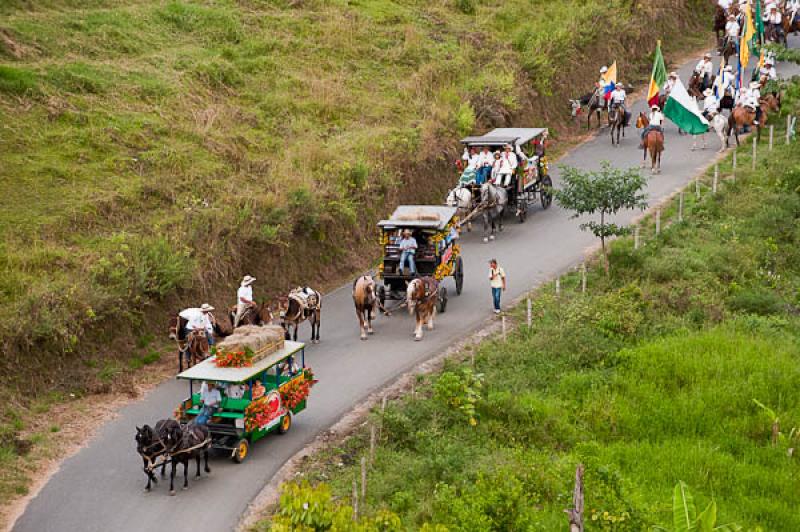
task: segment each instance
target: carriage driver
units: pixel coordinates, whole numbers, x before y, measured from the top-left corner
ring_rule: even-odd
[[[416,276],[415,254],[418,246],[416,241],[410,229],[405,229],[402,233],[402,238],[399,243],[399,247],[401,251],[400,258],[399,271],[401,275],[404,275],[405,264],[408,262],[411,275]]]
[[[202,405],[202,409],[200,413],[195,419],[195,423],[198,425],[206,425],[210,419],[217,410],[221,402],[221,395],[216,386],[216,383],[212,381],[204,381],[201,386],[200,397]]]
[[[252,309],[256,304],[253,299],[252,283],[257,279],[249,275],[245,275],[237,291],[237,295],[236,314],[234,320],[233,327],[236,328],[248,309]]]
[[[213,328],[215,320],[211,312],[215,308],[207,303],[203,303],[200,308],[187,308],[179,313],[179,317],[186,320],[185,331],[187,339],[190,332],[196,330],[205,330],[209,345],[214,345]]]

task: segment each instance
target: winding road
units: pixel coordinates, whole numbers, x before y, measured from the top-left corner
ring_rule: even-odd
[[[18,532],[121,532],[146,530],[195,531],[232,530],[252,499],[287,460],[322,431],[326,430],[368,395],[476,329],[491,316],[491,301],[487,278],[487,260],[496,256],[509,276],[508,301],[579,262],[595,239],[577,228],[579,223],[554,204],[547,212],[535,207],[524,225],[509,219],[504,231],[494,243],[482,244],[480,231],[462,235],[465,278],[463,294],[455,296],[451,278],[447,282],[450,299],[446,314],[438,315],[435,331],[426,331],[423,342],[412,342],[413,321],[405,312],[377,319],[375,335],[365,342],[361,341],[348,285],[325,296],[320,345],[307,346],[306,359],[320,381],[311,394],[308,409],[297,417],[291,431],[285,435],[268,437],[254,445],[246,462],[238,466],[223,456],[211,460],[212,476],[190,482],[190,488],[171,498],[163,481],[150,493],[144,493],[145,478],[141,470],[141,459],[135,454],[134,427],[170,415],[175,405],[187,394],[187,383],[171,380],[160,385],[142,399],[120,410],[118,417],[104,425],[86,447],[67,460],[29,504],[12,528]],[[653,204],[675,192],[714,160],[719,143],[715,135],[708,135],[709,149],[690,152],[691,136],[679,136],[675,127],[668,122],[661,175],[653,177],[648,185],[649,201]],[[629,128],[620,148],[612,148],[606,132],[571,151],[558,162],[586,168],[596,168],[603,159],[619,167],[638,166],[642,157],[636,128]],[[777,71],[784,77],[800,74],[797,64],[780,64]],[[695,60],[680,69],[681,79],[687,80]],[[625,211],[617,219],[624,224],[639,213]],[[307,340],[309,329],[307,324],[301,327],[301,340]],[[632,109],[634,116],[646,106],[640,101]],[[552,165],[555,182],[558,187],[558,170]]]

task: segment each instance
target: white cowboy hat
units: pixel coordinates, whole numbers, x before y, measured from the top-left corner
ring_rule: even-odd
[[[206,303],[203,303],[200,308],[201,311],[205,312],[209,312],[214,310],[216,309],[212,306]]]
[[[671,71],[673,72],[670,72],[669,77],[672,77],[677,78],[678,76],[678,75],[675,71]]]
[[[726,65],[723,70],[726,72],[732,72],[732,68],[731,65]]]
[[[623,83],[619,82],[618,81],[615,85],[616,88],[622,88],[624,87]]]
[[[605,66],[604,66],[600,68],[600,73],[606,73],[608,70],[609,69]]]
[[[758,81],[754,81],[750,83],[750,88],[752,89],[756,89],[760,87],[760,83]]]
[[[257,279],[249,275],[245,275],[241,282],[242,286],[246,286],[253,283]]]
[[[651,104],[651,110],[660,110],[660,108],[657,104],[653,104],[652,106]]]
[[[703,91],[703,95],[707,97],[712,95],[713,94],[713,90],[710,88],[708,88]]]
[[[711,58],[712,56],[713,55],[709,52],[705,52],[707,53],[704,53],[703,58]]]

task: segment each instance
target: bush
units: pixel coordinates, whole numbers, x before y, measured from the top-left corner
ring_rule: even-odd
[[[727,303],[730,308],[737,311],[761,315],[777,314],[783,310],[783,303],[781,299],[774,291],[758,287],[756,288],[743,289],[728,298]]]

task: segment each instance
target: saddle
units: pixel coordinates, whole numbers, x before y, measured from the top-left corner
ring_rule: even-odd
[[[289,293],[289,297],[294,299],[300,303],[303,308],[307,310],[318,310],[320,303],[320,298],[317,292],[309,287],[297,287]]]

